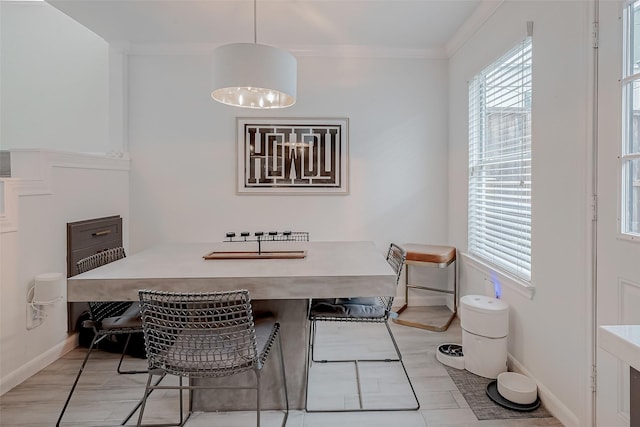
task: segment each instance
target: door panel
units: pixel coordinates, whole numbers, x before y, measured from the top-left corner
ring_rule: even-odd
[[[622,93],[620,80],[622,75],[623,36],[622,3],[617,1],[599,1],[600,24],[598,90],[598,162],[597,175],[598,179],[597,248],[597,325],[626,324],[640,324],[640,242],[621,238],[619,221],[620,205],[621,168],[619,159],[622,145]],[[620,362],[615,356],[597,348],[597,426],[610,427],[629,427],[629,366]]]

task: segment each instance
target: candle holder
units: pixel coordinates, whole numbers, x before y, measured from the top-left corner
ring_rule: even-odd
[[[309,241],[309,233],[307,232],[281,231],[283,232],[273,231],[266,232],[260,231],[253,232],[253,237],[250,232],[243,231],[238,234],[235,232],[227,232],[225,238],[224,242],[258,242],[258,254],[262,254],[261,247],[261,243],[264,241]]]

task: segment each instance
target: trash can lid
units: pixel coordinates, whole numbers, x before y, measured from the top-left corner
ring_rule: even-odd
[[[56,281],[62,279],[62,273],[56,272],[52,272],[54,273],[44,273],[40,274],[35,277],[35,281],[39,282],[46,281]]]
[[[505,301],[496,298],[479,295],[467,295],[461,298],[461,305],[471,310],[483,312],[496,312],[507,311],[509,306]]]

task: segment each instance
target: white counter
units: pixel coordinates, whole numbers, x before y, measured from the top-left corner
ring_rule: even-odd
[[[635,369],[640,371],[640,325],[613,325],[609,326],[600,326],[598,332],[598,337],[599,347],[605,350],[631,366]]]

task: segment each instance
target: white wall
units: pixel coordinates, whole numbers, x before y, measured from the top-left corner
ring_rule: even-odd
[[[50,151],[28,150],[12,152],[12,162],[21,163],[27,167],[11,166],[17,177],[2,181],[5,191],[5,211],[10,217],[3,216],[0,231],[0,268],[2,272],[0,286],[0,394],[5,392],[47,365],[75,346],[75,340],[67,340],[66,302],[59,302],[47,308],[48,315],[41,326],[27,331],[26,314],[27,291],[34,285],[34,277],[42,273],[59,272],[66,278],[66,223],[80,220],[121,214],[126,247],[129,218],[129,181],[128,160]]]
[[[53,305],[44,324],[30,331],[26,331],[26,307],[27,293],[36,275],[48,272],[61,272],[66,276],[66,222],[117,214],[123,215],[126,242],[129,223],[129,193],[128,160],[76,154],[56,150],[83,152],[107,152],[109,139],[109,82],[108,78],[109,48],[103,40],[44,2],[0,2],[0,105],[1,113],[0,148],[12,150],[12,178],[0,180],[2,203],[0,218],[0,393],[7,391],[54,360],[76,343],[66,337],[66,303]],[[50,149],[42,151],[33,148]]]
[[[450,144],[449,175],[450,213],[449,234],[451,242],[464,252],[467,247],[467,206],[468,138],[467,134],[468,110],[467,81],[526,36],[526,21],[534,21],[533,50],[533,183],[532,283],[535,287],[535,295],[531,300],[504,281],[503,297],[510,305],[510,321],[509,352],[516,366],[526,369],[542,386],[543,401],[566,426],[586,426],[590,424],[588,374],[589,370],[588,309],[589,269],[588,258],[588,155],[590,148],[589,76],[590,72],[589,2],[557,2],[519,1],[504,3],[471,39],[450,59]],[[461,269],[461,294],[485,293],[489,271],[481,272],[465,262]]]
[[[1,112],[0,145],[1,149],[18,148],[45,148],[83,152],[108,152],[108,46],[105,41],[53,7],[43,2],[2,2],[0,4],[0,108]]]
[[[302,57],[298,59],[298,102],[292,108],[270,112],[243,110],[218,104],[210,98],[210,60],[208,56],[189,55],[145,56],[129,57],[129,145],[132,162],[131,187],[131,243],[133,252],[164,241],[221,241],[227,231],[289,230],[310,231],[312,240],[374,240],[382,252],[390,241],[446,243],[447,234],[447,61],[419,59],[366,59],[323,57]],[[235,142],[236,117],[348,117],[350,129],[350,194],[346,196],[238,196],[235,191],[236,157]]]

